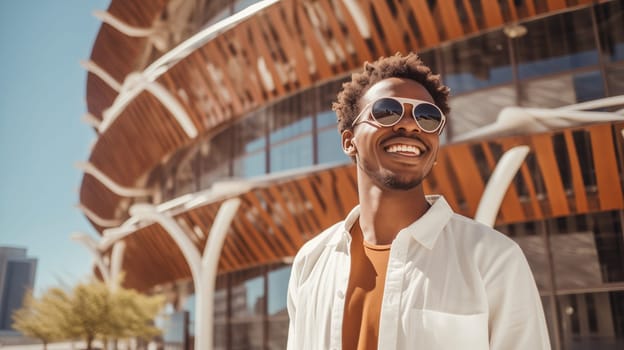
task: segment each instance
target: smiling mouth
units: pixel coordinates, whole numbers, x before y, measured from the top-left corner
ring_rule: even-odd
[[[387,147],[385,147],[385,151],[389,153],[399,154],[404,156],[417,157],[421,155],[421,154],[425,152],[413,145],[398,144],[394,144]]]

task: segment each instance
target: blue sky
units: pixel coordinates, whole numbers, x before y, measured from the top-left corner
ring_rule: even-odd
[[[82,173],[74,167],[74,163],[88,159],[88,148],[96,136],[93,130],[79,120],[85,112],[86,71],[79,65],[80,60],[88,59],[101,23],[91,14],[94,9],[107,9],[110,0],[23,0],[19,1],[0,1],[0,245],[27,247],[29,256],[37,258],[38,262],[35,290],[39,292],[62,281],[73,284],[91,273],[92,259],[87,250],[69,238],[73,232],[81,231],[96,235],[94,230],[75,206],[77,202]]]

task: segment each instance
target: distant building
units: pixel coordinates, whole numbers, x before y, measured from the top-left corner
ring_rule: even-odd
[[[12,330],[12,321],[11,314],[22,306],[26,291],[33,288],[36,270],[37,260],[26,256],[26,249],[22,248],[8,247],[0,247],[0,331]]]

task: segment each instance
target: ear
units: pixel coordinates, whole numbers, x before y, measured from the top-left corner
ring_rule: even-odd
[[[354,158],[357,153],[357,149],[356,146],[353,141],[354,139],[354,135],[353,130],[351,130],[347,129],[342,132],[341,137],[343,152],[347,155]]]

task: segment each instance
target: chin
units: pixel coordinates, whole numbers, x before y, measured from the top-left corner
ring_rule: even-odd
[[[386,187],[393,190],[408,191],[420,186],[423,180],[422,178],[405,179],[395,175],[391,175],[383,178],[383,182]]]

